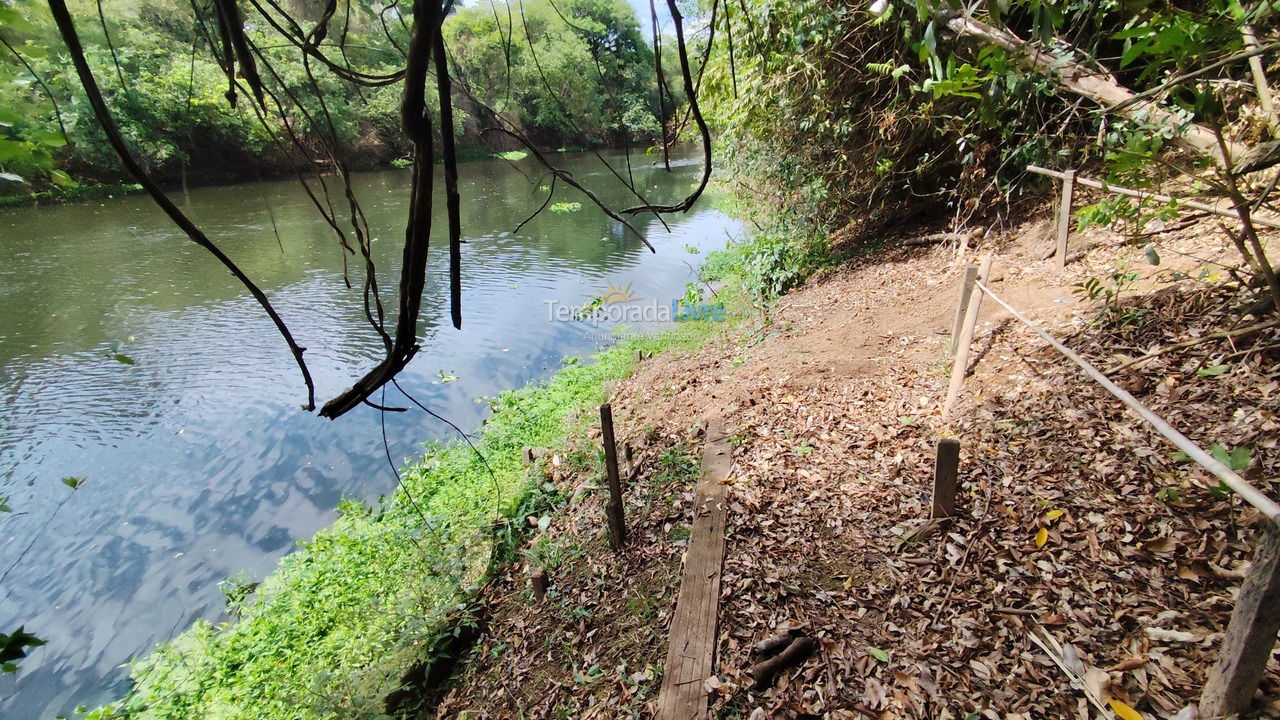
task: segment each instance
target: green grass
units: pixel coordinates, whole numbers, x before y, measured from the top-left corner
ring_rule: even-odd
[[[502,528],[520,524],[521,506],[535,488],[521,457],[522,447],[559,447],[596,420],[595,409],[605,398],[609,385],[631,374],[635,351],[658,352],[695,347],[724,326],[719,323],[682,323],[666,335],[629,338],[595,356],[594,362],[567,365],[545,383],[501,394],[477,444],[493,471],[492,477],[474,452],[462,444],[431,447],[421,462],[404,472],[404,488],[374,508],[343,501],[339,519],[289,556],[239,608],[240,620],[217,626],[203,621],[132,666],[135,688],[127,698],[89,713],[89,717],[261,719],[381,718],[383,698],[400,687],[403,673],[430,656],[452,610],[470,598],[487,571]]]

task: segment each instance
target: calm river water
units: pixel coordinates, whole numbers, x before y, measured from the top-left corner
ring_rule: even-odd
[[[0,717],[33,720],[110,699],[128,686],[124,663],[201,618],[219,618],[224,606],[218,582],[241,571],[261,578],[296,544],[330,522],[341,496],[372,499],[393,489],[376,411],[363,407],[332,423],[299,409],[306,397],[298,372],[270,321],[214,258],[185,239],[143,195],[86,204],[0,211],[0,492],[14,512],[0,515],[0,632],[22,625],[47,641],[12,675],[0,676]],[[570,188],[557,189],[557,202],[582,203],[578,211],[546,212],[516,233],[512,231],[544,198],[547,180],[531,162],[484,161],[463,165],[464,328],[457,332],[447,322],[446,251],[433,246],[423,324],[424,349],[401,378],[407,390],[469,432],[479,426],[488,407],[475,399],[548,375],[569,355],[584,355],[600,345],[607,330],[550,318],[548,301],[577,306],[616,287],[644,301],[666,305],[681,294],[703,252],[723,246],[740,227],[705,203],[663,226],[650,216],[633,221],[658,249],[655,255]],[[294,181],[272,181],[175,193],[212,238],[267,292],[307,352],[321,402],[343,389],[381,355],[382,345],[364,319],[359,291],[344,288],[340,246]],[[409,171],[358,174],[355,187],[372,228],[383,288],[396,288]],[[392,457],[411,460],[424,440],[450,437],[450,429],[421,412],[387,414]],[[660,201],[678,199],[696,182],[698,164],[688,160],[671,173],[648,167],[634,171],[638,185]],[[556,158],[616,207],[635,200],[588,154]],[[75,492],[61,482],[70,476],[85,480]],[[439,213],[435,237],[443,237],[444,219]],[[390,391],[387,404],[406,404]]]

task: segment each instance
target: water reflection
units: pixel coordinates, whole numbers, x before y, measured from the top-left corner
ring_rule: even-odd
[[[375,410],[361,408],[333,423],[298,409],[305,396],[296,368],[273,326],[224,268],[184,238],[141,196],[96,203],[0,212],[0,349],[0,489],[16,512],[0,518],[0,572],[14,567],[0,588],[0,629],[22,623],[48,641],[17,673],[0,679],[0,714],[19,720],[48,716],[122,692],[127,678],[119,665],[201,617],[218,618],[223,603],[216,583],[242,570],[261,577],[300,540],[329,523],[341,496],[371,499],[392,489]],[[584,204],[579,212],[545,213],[516,234],[511,230],[546,198],[536,167],[495,161],[462,166],[464,246],[464,330],[447,326],[446,253],[433,246],[423,316],[424,349],[401,380],[418,398],[467,429],[479,426],[487,407],[474,399],[522,384],[557,368],[563,356],[592,350],[592,328],[548,320],[546,302],[580,303],[612,284],[631,283],[637,297],[665,302],[680,295],[700,252],[719,246],[738,228],[719,213],[702,208],[670,221],[670,233],[650,217],[633,221],[660,251],[655,255],[569,188],[555,200]],[[342,257],[332,233],[292,181],[192,190],[189,209],[207,231],[268,294],[307,352],[321,401],[339,392],[381,356],[381,344],[364,319],[358,280],[350,291],[341,282]],[[394,288],[409,172],[360,175],[357,191],[369,219],[383,287]],[[393,458],[412,457],[421,441],[448,436],[448,429],[419,412],[386,416]],[[654,168],[635,171],[638,182],[657,197],[676,197],[689,187],[698,169],[688,164],[670,175]],[[595,173],[588,157],[567,157],[564,162],[581,178]],[[616,206],[632,203],[625,190],[617,186],[603,196]],[[70,475],[87,479],[74,494],[58,480]],[[137,364],[115,362],[114,354],[125,354]],[[441,384],[440,370],[459,379]]]

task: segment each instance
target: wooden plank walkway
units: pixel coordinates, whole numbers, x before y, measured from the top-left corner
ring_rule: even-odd
[[[705,720],[709,698],[703,684],[713,674],[722,568],[725,551],[726,500],[728,489],[726,482],[731,466],[731,453],[722,418],[712,418],[707,425],[700,479],[695,492],[695,513],[678,597],[669,632],[669,647],[656,712],[656,720]]]

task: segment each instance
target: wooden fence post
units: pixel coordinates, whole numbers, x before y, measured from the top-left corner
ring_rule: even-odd
[[[549,583],[549,576],[545,569],[541,568],[536,568],[530,574],[530,584],[537,599],[542,600],[545,598]]]
[[[962,281],[962,288],[950,336],[949,347],[949,355],[954,358],[958,347],[958,340],[966,313],[978,275],[978,266],[974,264],[966,264]]]
[[[609,496],[606,506],[606,516],[610,546],[617,552],[626,544],[626,532],[623,502],[611,409],[609,402],[600,407],[602,438],[604,448]]]
[[[1062,189],[1058,217],[1056,240],[1057,267],[1061,269],[1065,268],[1067,260],[1067,241],[1069,237],[1075,170],[1066,170],[1063,174]]]
[[[630,443],[624,441],[622,445],[622,457],[625,468],[625,475],[630,483],[636,481],[636,472],[634,455],[634,451]]]
[[[1199,706],[1199,716],[1205,720],[1240,713],[1248,707],[1263,675],[1280,630],[1280,531],[1271,522],[1255,549],[1251,564],[1238,593],[1235,607],[1216,662],[1202,691]]]
[[[930,517],[932,519],[948,518],[954,516],[956,511],[955,500],[958,478],[958,464],[960,444],[956,438],[942,438],[937,441],[936,451],[934,481]]]
[[[951,379],[942,414],[945,419],[958,398],[967,370],[973,333],[980,309],[983,292],[976,286],[976,281],[971,296],[956,344],[956,355],[953,365]],[[982,258],[977,275],[977,280],[985,284],[988,279],[992,262],[991,256],[987,255]]]

